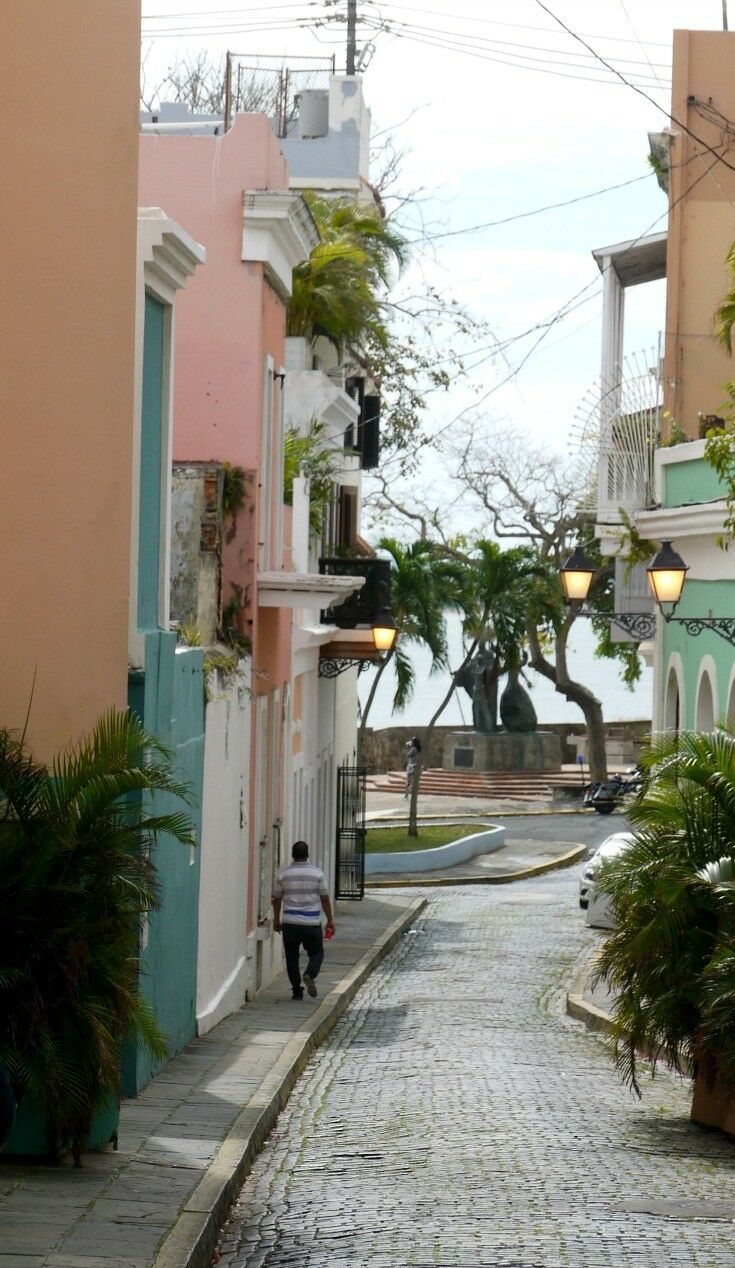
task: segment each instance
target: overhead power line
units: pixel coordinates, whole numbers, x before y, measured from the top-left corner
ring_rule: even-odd
[[[640,176],[565,200],[491,221],[476,224],[453,230],[435,233],[429,233],[411,241],[418,242],[433,241],[481,231],[485,229],[500,226],[527,218],[536,216],[545,212],[569,206],[600,196],[606,193],[621,189],[650,178],[655,174],[650,171]]]
[[[518,30],[529,30],[548,33],[549,27],[504,21],[480,16],[474,12],[471,16],[462,14],[454,10],[446,12],[433,9],[429,10],[423,7],[410,6],[402,2],[395,3],[391,0],[390,5],[390,13],[396,10],[433,17],[445,17],[453,22],[469,22],[476,24],[495,26]],[[600,40],[604,42],[632,44],[641,42],[637,39],[633,40],[625,37],[610,36],[587,33],[588,38]],[[658,41],[644,41],[650,47],[671,48],[670,42]],[[388,5],[376,0],[376,8],[381,9],[387,9]]]
[[[575,310],[598,296],[601,292],[601,287],[588,295],[592,288],[598,285],[600,277],[596,276],[578,290],[550,317],[516,338],[520,340],[539,329],[541,333],[515,367],[498,383],[493,385],[477,400],[468,405],[435,432],[432,439],[443,434],[469,413],[510,382],[515,380],[554,328]],[[627,249],[616,258],[618,263],[634,250],[638,243],[652,231],[713,169],[720,156],[716,153],[712,163],[692,181],[673,203],[633,239]],[[603,278],[611,263],[600,272]],[[499,351],[508,346],[512,339],[505,342]],[[480,363],[476,363],[472,370],[478,369]]]
[[[554,69],[558,65],[571,65],[570,63],[556,62],[549,58],[524,58],[523,54],[513,55],[500,52],[493,54],[488,50],[454,40],[440,39],[415,31],[408,27],[404,29],[395,29],[394,25],[385,25],[377,22],[371,23],[366,20],[364,25],[376,31],[391,34],[396,38],[406,40],[443,51],[452,51],[489,63],[582,81],[609,85],[615,82],[607,77],[577,73],[586,70],[585,66],[573,64],[573,69],[567,70]]]
[[[735,171],[735,165],[727,160],[717,149],[695,133],[689,126],[659,103],[641,86],[633,83],[616,68],[606,61],[582,36],[578,34],[560,18],[541,0],[535,0],[536,4],[555,22],[573,38],[580,43],[592,53],[599,62],[613,72],[623,84],[627,86],[644,98],[698,144],[730,170]]]
[[[543,53],[554,58],[560,56],[577,58],[588,62],[596,60],[589,53],[572,51],[522,42],[457,31],[452,29],[424,25],[395,18],[387,18],[383,24],[384,30],[393,30],[398,27],[443,39],[446,38],[453,43],[460,43],[472,47],[488,47],[489,51],[502,52],[519,49]],[[647,66],[653,71],[651,78],[658,79],[651,61],[624,57],[617,59],[625,64],[636,66]],[[659,67],[668,69],[669,63],[657,63]],[[520,56],[526,54],[513,52],[507,55]],[[566,61],[559,64],[575,65]]]

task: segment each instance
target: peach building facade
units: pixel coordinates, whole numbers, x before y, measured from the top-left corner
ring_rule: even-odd
[[[88,728],[113,704],[124,708],[127,698],[129,569],[131,518],[137,211],[137,106],[140,35],[139,0],[122,0],[109,8],[101,24],[96,0],[43,7],[11,0],[3,8],[3,48],[16,51],[5,58],[4,107],[0,124],[4,171],[2,224],[6,244],[0,317],[3,367],[0,388],[4,465],[3,497],[0,503],[0,554],[5,610],[0,712],[3,726],[22,729],[33,690],[27,735],[37,755],[45,760]],[[95,57],[89,57],[89,31],[95,29]]]
[[[677,122],[670,125],[666,332],[664,360],[664,407],[691,438],[699,436],[699,417],[721,413],[724,382],[733,377],[733,363],[714,337],[713,318],[716,308],[733,281],[724,262],[735,238],[735,151],[726,121],[735,117],[735,82],[732,71],[735,60],[735,32],[681,30],[674,32],[672,114]]]

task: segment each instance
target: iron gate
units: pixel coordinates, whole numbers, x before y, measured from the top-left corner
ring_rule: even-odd
[[[366,767],[342,766],[337,771],[336,879],[335,898],[361,900],[364,896],[365,856],[365,839]]]

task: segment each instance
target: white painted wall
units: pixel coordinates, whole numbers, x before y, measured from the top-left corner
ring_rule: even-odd
[[[248,982],[246,941],[248,874],[248,776],[250,756],[250,662],[242,660],[236,683],[226,687],[216,675],[210,683],[211,698],[206,707],[203,808],[199,910],[199,945],[197,999],[198,1034],[203,1034],[244,1003]]]

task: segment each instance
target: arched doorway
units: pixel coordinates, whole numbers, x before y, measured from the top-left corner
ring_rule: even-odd
[[[715,724],[715,712],[714,695],[711,676],[705,669],[700,678],[697,697],[695,726],[698,731],[713,731]]]
[[[664,712],[664,727],[666,731],[678,732],[681,728],[681,702],[678,677],[675,667],[671,666],[669,672],[665,697]]]

